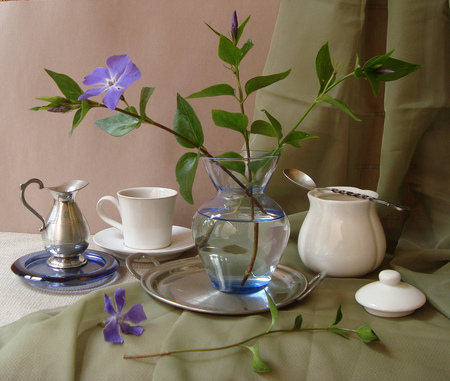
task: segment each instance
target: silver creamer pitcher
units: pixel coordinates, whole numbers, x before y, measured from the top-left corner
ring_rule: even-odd
[[[38,179],[34,178],[20,185],[20,195],[23,205],[41,220],[42,224],[40,229],[41,235],[45,245],[45,250],[51,255],[47,262],[48,265],[54,268],[65,269],[77,267],[84,265],[87,261],[82,254],[88,248],[90,237],[90,232],[88,224],[75,201],[78,191],[87,186],[88,182],[80,180],[72,180],[58,186],[52,187],[44,187],[43,182]],[[25,189],[32,183],[38,184],[40,189],[48,189],[55,200],[46,222],[38,212],[29,205],[25,199]]]

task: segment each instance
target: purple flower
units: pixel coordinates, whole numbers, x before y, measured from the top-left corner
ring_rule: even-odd
[[[106,60],[107,68],[99,67],[93,70],[91,74],[87,75],[84,79],[83,84],[88,86],[93,85],[102,85],[101,87],[90,89],[81,95],[77,100],[82,100],[99,95],[105,91],[107,92],[103,99],[103,103],[111,110],[115,109],[125,89],[141,77],[141,73],[134,63],[130,60],[128,55],[113,55]]]
[[[122,315],[122,311],[125,305],[125,295],[126,291],[120,287],[114,292],[114,297],[116,308],[114,308],[112,300],[108,295],[104,294],[105,304],[104,311],[112,316],[108,317],[104,322],[106,325],[103,331],[105,341],[112,343],[123,343],[123,339],[120,334],[120,331],[125,334],[133,334],[138,336],[141,335],[144,329],[142,326],[130,326],[126,321],[136,324],[147,319],[141,303],[139,303],[133,306],[126,312]]]
[[[238,27],[238,23],[237,14],[235,10],[233,13],[231,27],[231,33],[233,41],[233,42],[237,43]]]

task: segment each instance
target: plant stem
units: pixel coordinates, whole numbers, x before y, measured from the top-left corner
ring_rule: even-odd
[[[287,329],[272,330],[270,331],[261,333],[236,343],[224,346],[207,348],[191,349],[177,350],[158,353],[145,355],[123,355],[123,359],[137,359],[157,357],[161,357],[176,354],[186,353],[218,351],[223,350],[229,349],[241,346],[249,342],[260,338],[266,336],[273,334],[288,333],[296,333],[310,331],[330,331],[331,326],[327,326],[329,327],[313,328]],[[354,332],[354,330],[350,329],[338,328],[343,331]]]

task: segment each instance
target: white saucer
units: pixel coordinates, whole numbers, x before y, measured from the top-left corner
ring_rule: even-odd
[[[156,259],[160,261],[165,261],[173,259],[181,255],[181,253],[195,246],[193,239],[191,230],[187,228],[178,226],[172,226],[172,242],[170,246],[161,249],[145,250],[132,249],[124,245],[123,240],[123,236],[121,232],[115,228],[111,227],[101,231],[94,235],[93,242],[102,248],[111,251],[117,258],[125,260],[129,254],[142,253],[151,254]]]

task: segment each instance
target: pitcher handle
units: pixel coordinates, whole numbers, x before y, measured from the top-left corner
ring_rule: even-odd
[[[39,230],[41,233],[46,227],[44,218],[34,209],[29,205],[25,199],[25,190],[30,184],[35,183],[39,185],[39,189],[43,189],[44,187],[43,182],[40,180],[36,178],[32,178],[25,183],[24,184],[20,184],[20,196],[21,200],[25,207],[29,210],[37,217],[41,220],[42,224],[41,228]]]

